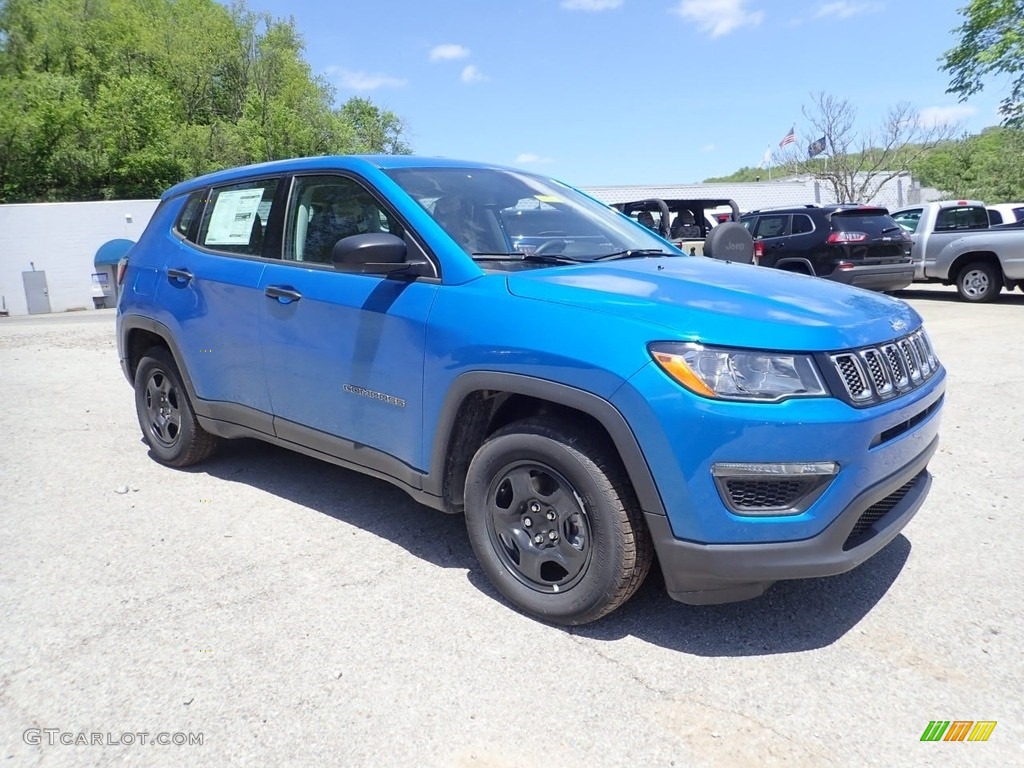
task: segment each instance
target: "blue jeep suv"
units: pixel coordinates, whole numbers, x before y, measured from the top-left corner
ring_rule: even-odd
[[[154,459],[174,468],[200,463],[225,438],[254,437],[387,480],[433,509],[465,515],[469,539],[483,571],[512,606],[548,622],[580,625],[613,611],[638,589],[656,558],[671,597],[693,605],[754,598],[777,580],[832,575],[852,569],[889,543],[921,506],[930,485],[927,463],[935,449],[946,375],[913,308],[884,295],[740,263],[688,256],[631,219],[557,180],[496,166],[408,156],[298,158],[215,173],[170,188],[122,267],[117,337],[123,371],[134,387],[139,422]]]

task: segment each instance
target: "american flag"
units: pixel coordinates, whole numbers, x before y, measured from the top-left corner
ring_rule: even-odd
[[[795,130],[795,126],[790,129],[790,130],[783,138],[779,143],[780,149],[791,143],[796,142]]]

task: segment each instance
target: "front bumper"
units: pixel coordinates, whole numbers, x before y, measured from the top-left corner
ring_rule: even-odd
[[[777,580],[830,576],[852,570],[889,544],[914,516],[927,495],[931,482],[926,466],[937,446],[937,436],[915,459],[893,474],[862,492],[820,533],[810,538],[796,541],[734,544],[704,544],[676,539],[665,516],[649,513],[645,515],[655,546],[669,595],[680,602],[697,605],[731,602],[757,597]]]

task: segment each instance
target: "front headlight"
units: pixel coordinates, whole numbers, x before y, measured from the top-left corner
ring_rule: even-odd
[[[752,350],[706,347],[696,343],[661,342],[649,345],[650,355],[668,375],[692,392],[710,398],[747,401],[772,402],[794,397],[819,397],[829,395],[814,362],[809,355]]]

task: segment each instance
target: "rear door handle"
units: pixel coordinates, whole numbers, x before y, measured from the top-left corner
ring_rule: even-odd
[[[302,297],[301,293],[294,289],[286,286],[276,286],[272,285],[265,288],[265,296],[276,299],[282,304],[288,304],[300,300]]]
[[[175,282],[188,283],[193,279],[193,275],[187,268],[169,268],[167,271],[168,277]]]

